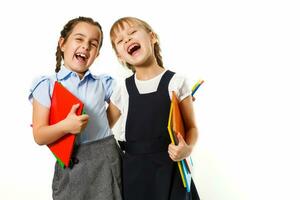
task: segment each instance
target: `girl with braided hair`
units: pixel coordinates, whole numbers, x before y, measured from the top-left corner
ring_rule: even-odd
[[[120,150],[113,136],[107,119],[105,102],[109,103],[114,80],[109,76],[105,75],[95,76],[89,69],[93,62],[98,57],[100,48],[103,40],[103,34],[100,24],[92,19],[87,17],[79,17],[69,21],[64,27],[59,38],[56,55],[57,62],[54,76],[43,76],[35,81],[30,90],[29,99],[32,103],[33,107],[33,135],[36,143],[40,145],[47,145],[52,143],[69,133],[77,135],[72,158],[73,163],[72,167],[63,169],[56,162],[54,176],[52,186],[54,200],[64,200],[68,199],[77,200],[121,200]],[[86,114],[76,116],[76,111],[80,105],[74,105],[65,119],[53,125],[49,125],[49,114],[52,94],[55,81],[59,82],[83,103]]]

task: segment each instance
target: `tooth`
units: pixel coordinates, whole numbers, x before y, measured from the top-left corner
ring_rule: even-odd
[[[86,55],[82,53],[79,53],[80,56],[86,58]]]

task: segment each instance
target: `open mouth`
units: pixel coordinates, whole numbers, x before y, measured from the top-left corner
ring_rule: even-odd
[[[135,44],[130,45],[127,49],[128,54],[132,55],[140,49],[142,47],[137,43],[133,43]]]
[[[86,54],[82,53],[75,53],[75,55],[76,59],[80,61],[81,62],[85,62],[88,58],[88,56]]]

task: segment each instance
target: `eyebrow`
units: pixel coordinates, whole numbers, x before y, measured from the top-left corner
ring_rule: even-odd
[[[122,39],[123,41],[123,37],[117,37],[112,41],[116,44],[118,44]]]
[[[73,35],[76,36],[80,36],[85,37],[87,36],[81,33],[77,33]],[[95,42],[99,43],[99,40],[94,38],[90,39],[93,41],[97,41]]]
[[[113,34],[115,35],[113,37],[116,39],[112,40],[116,43],[121,39],[124,37],[120,36],[122,37],[118,36],[117,36],[120,31],[124,30],[124,28],[122,28],[119,26],[116,31],[115,29]],[[136,25],[133,25],[129,27],[127,31],[131,32],[131,31],[135,30],[140,26]]]
[[[114,39],[116,42],[116,40],[120,40],[124,37],[121,36],[119,36]]]

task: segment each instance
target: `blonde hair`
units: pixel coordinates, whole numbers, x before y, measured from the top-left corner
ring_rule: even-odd
[[[157,62],[160,67],[164,68],[161,54],[161,50],[159,44],[159,40],[157,35],[149,24],[142,20],[134,17],[124,17],[119,19],[112,25],[112,26],[110,30],[110,37],[112,46],[116,54],[117,54],[116,47],[114,43],[114,39],[116,36],[116,32],[123,29],[125,24],[130,24],[130,25],[134,23],[141,26],[143,28],[149,33],[151,33],[151,32],[156,36],[157,40],[157,41],[154,45],[154,54]],[[134,72],[135,72],[134,66],[126,62],[127,63],[121,63],[124,65],[128,68]]]

